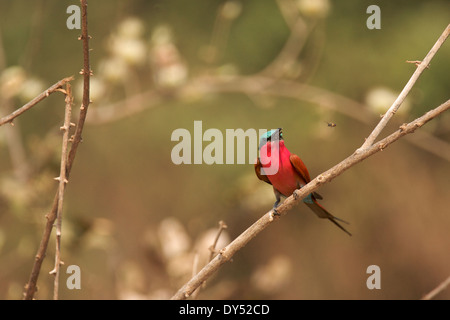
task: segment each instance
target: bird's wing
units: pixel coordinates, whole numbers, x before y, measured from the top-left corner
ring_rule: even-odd
[[[294,169],[304,181],[306,183],[310,182],[311,181],[308,170],[302,160],[297,155],[293,154],[291,154],[290,157],[290,161]]]
[[[290,159],[290,161],[295,170],[305,182],[305,184],[311,181],[309,174],[309,173],[305,165],[301,159],[296,155],[295,154],[291,154]],[[323,199],[321,195],[316,192],[313,192],[313,196],[317,199],[321,200]]]
[[[267,175],[263,174],[261,174],[261,171],[263,171],[262,165],[259,158],[258,157],[257,161],[254,166],[255,170],[255,172],[258,178],[263,181],[269,184],[272,184],[268,178]]]

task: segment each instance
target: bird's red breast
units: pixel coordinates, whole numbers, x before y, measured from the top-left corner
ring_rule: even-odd
[[[274,187],[274,188],[287,197],[291,195],[295,190],[309,182],[310,180],[309,174],[305,166],[298,156],[292,155],[285,145],[283,140],[270,142],[261,147],[260,154],[261,167],[266,168],[271,166],[271,160],[275,160],[278,155],[278,171],[274,174],[266,176]],[[295,156],[296,162],[293,166],[291,160]]]

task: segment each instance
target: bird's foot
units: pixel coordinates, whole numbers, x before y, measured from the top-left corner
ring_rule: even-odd
[[[272,208],[274,209],[270,212],[269,219],[271,221],[273,221],[275,216],[280,216],[280,214],[277,210],[276,208]]]

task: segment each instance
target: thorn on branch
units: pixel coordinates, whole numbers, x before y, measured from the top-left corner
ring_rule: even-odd
[[[62,88],[59,88],[55,90],[61,92],[66,95],[67,95],[67,91]]]
[[[48,273],[51,275],[55,274],[57,273],[57,269],[55,265],[54,269],[53,269]],[[59,266],[64,265],[64,263],[65,262],[61,261],[58,263],[61,265]]]
[[[62,179],[58,176],[59,177],[55,177],[54,180],[59,181]],[[68,182],[68,180],[66,179],[64,179],[64,183],[67,184]]]
[[[415,64],[417,68],[422,62],[423,61],[418,60],[410,61],[408,60],[405,62],[408,63]],[[426,68],[429,69],[429,66],[431,65],[427,65]]]
[[[80,75],[84,75],[85,73],[84,67],[83,69],[81,69],[79,73]],[[92,68],[90,71],[89,69],[89,75],[92,76],[94,75],[93,72]]]
[[[399,128],[401,132],[406,130],[407,124],[408,123],[403,123],[405,124],[402,124]]]

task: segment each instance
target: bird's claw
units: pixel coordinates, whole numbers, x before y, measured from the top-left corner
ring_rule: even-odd
[[[274,208],[273,209],[270,214],[269,219],[271,221],[273,221],[275,216],[280,216],[280,213],[276,210],[278,209]]]

